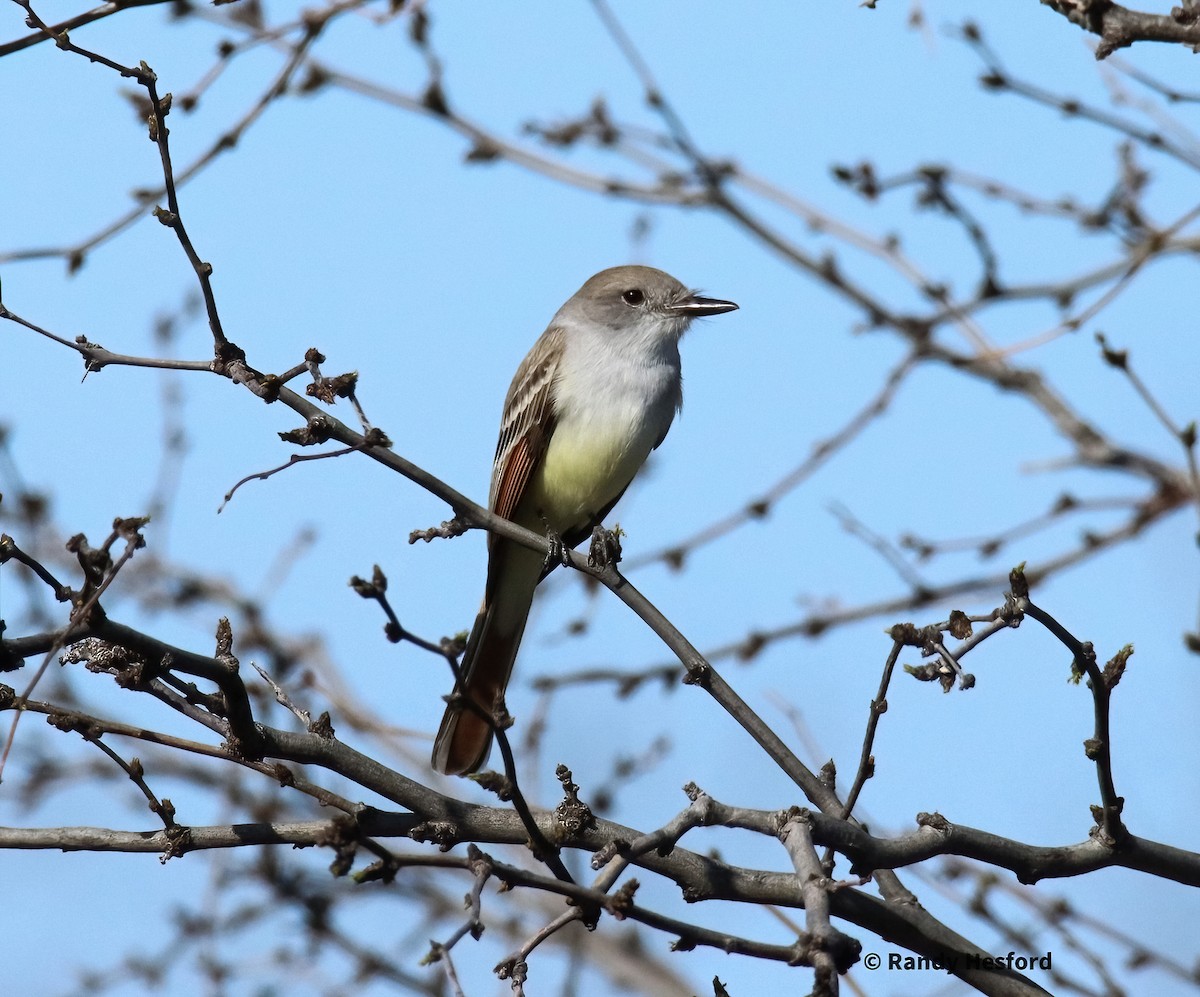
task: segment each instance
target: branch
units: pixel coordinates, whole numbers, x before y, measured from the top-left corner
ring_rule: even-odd
[[[1180,44],[1200,52],[1200,8],[1185,0],[1181,6],[1174,6],[1169,14],[1157,14],[1134,10],[1111,0],[1041,0],[1042,3],[1084,30],[1100,36],[1101,41],[1096,50],[1096,58],[1101,61],[1120,48],[1127,47],[1139,41],[1150,41]]]

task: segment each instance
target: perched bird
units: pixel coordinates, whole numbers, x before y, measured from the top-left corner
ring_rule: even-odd
[[[489,506],[493,512],[533,531],[557,535],[569,549],[582,542],[612,509],[652,450],[661,445],[682,402],[679,340],[693,319],[736,310],[734,302],[700,297],[665,272],[644,266],[619,266],[595,274],[562,306],[518,368],[507,393],[491,479]],[[489,566],[484,599],[465,648],[461,666],[461,692],[490,717],[508,683],[537,585],[551,567],[543,554],[489,533]],[[434,743],[432,765],[445,774],[465,774],[477,770],[486,760],[492,740],[491,724],[457,697],[450,701]]]

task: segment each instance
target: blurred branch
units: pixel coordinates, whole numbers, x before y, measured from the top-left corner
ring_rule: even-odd
[[[1178,426],[1142,379],[1130,365],[1128,351],[1111,349],[1104,335],[1098,332],[1096,336],[1106,362],[1123,373],[1143,401],[1171,436],[1176,439],[1182,448],[1187,466],[1192,497],[1200,514],[1200,469],[1196,454],[1197,430],[1195,419],[1184,427]]]
[[[746,523],[767,517],[778,502],[808,479],[831,458],[850,444],[874,421],[886,412],[901,384],[914,367],[914,358],[909,357],[893,368],[878,393],[864,406],[835,434],[813,445],[810,456],[742,508],[669,547],[637,555],[625,561],[627,570],[633,570],[660,560],[677,569],[682,568],[687,557],[694,551],[727,535]]]
[[[1172,157],[1192,169],[1200,169],[1200,149],[1190,148],[1168,138],[1156,130],[1145,128],[1135,122],[1072,97],[1064,97],[1009,73],[985,40],[978,26],[969,22],[962,27],[962,37],[976,52],[988,69],[980,81],[985,88],[997,92],[1010,91],[1034,102],[1057,110],[1066,116],[1089,120],[1126,136],[1141,144]],[[1049,2],[1077,6],[1081,4],[1092,11],[1121,9],[1109,0],[1049,0]],[[1186,30],[1200,43],[1200,25],[1193,14]],[[1096,51],[1099,59],[1115,49],[1102,43]]]

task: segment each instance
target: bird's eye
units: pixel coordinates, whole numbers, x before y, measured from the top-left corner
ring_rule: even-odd
[[[623,300],[630,306],[639,306],[645,302],[645,295],[643,291],[637,288],[626,290],[622,295]]]

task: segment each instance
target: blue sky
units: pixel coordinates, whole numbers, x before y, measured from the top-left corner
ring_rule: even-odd
[[[315,345],[328,357],[325,372],[360,371],[359,399],[402,454],[482,501],[504,392],[513,369],[559,305],[595,270],[637,258],[742,308],[692,328],[683,344],[686,406],[665,444],[617,510],[628,557],[679,540],[745,503],[801,461],[872,396],[903,349],[884,333],[855,334],[861,315],[709,212],[623,203],[555,183],[511,164],[463,165],[466,143],[439,123],[336,88],[276,103],[237,146],[181,191],[184,220],[213,274],[224,326],[258,369],[284,371]],[[158,479],[163,384],[181,390],[188,447],[174,509],[147,529],[151,551],[265,597],[270,623],[288,632],[320,634],[350,691],[412,737],[399,739],[417,776],[449,682],[444,669],[414,649],[384,644],[378,610],[351,594],[344,580],[382,564],[404,623],[431,639],[466,628],[479,600],[485,564],[483,536],[408,546],[407,532],[447,518],[443,504],[365,460],[311,463],[243,488],[218,516],[222,496],[238,479],[287,459],[276,434],[297,420],[214,377],[111,368],[80,383],[80,363],[65,349],[5,324],[0,415],[24,479],[54,494],[56,522],[99,540],[115,516],[142,513]],[[1039,5],[925,3],[926,31],[905,27],[912,5],[883,0],[873,12],[851,4],[763,4],[736,18],[721,4],[614,6],[698,143],[875,236],[902,229],[906,251],[933,277],[966,287],[976,272],[968,241],[950,221],[913,212],[909,193],[868,204],[831,179],[830,165],[871,159],[885,175],[940,161],[1040,194],[1099,200],[1116,173],[1111,132],[978,87],[979,59],[945,30],[957,16],[976,15],[1009,68],[1055,91],[1103,101],[1106,83],[1082,33]],[[929,368],[907,381],[885,419],[758,522],[694,553],[683,574],[650,565],[633,580],[702,650],[796,620],[812,605],[855,604],[904,591],[879,555],[841,529],[830,507],[839,503],[883,537],[987,534],[1043,510],[1066,488],[1087,496],[1130,495],[1131,483],[1080,472],[1030,470],[1064,455],[1064,444],[1020,398]],[[875,828],[908,829],[919,810],[1042,845],[1083,840],[1098,790],[1080,743],[1092,733],[1089,695],[1066,682],[1070,659],[1050,636],[1029,621],[969,657],[977,688],[948,696],[898,676],[874,748],[879,767],[860,804]],[[1179,634],[1196,626],[1195,514],[1179,513],[1131,544],[1065,573],[1034,596],[1105,658],[1130,641],[1137,651],[1114,700],[1115,773],[1133,832],[1195,850],[1197,680]],[[0,60],[0,251],[79,240],[127,209],[129,189],[157,181],[158,159],[113,73],[44,45]],[[656,126],[635,79],[586,4],[430,5],[451,104],[505,138],[520,139],[523,122],[569,119],[602,94],[616,118]],[[609,776],[613,741],[638,754],[667,728],[671,752],[620,796],[616,819],[653,827],[687,805],[678,787],[692,779],[722,802],[773,809],[802,801],[732,722],[696,690],[648,687],[627,700],[590,685],[557,696],[535,795],[553,802],[552,764],[566,760],[585,790]],[[1160,265],[1080,332],[1026,355],[1098,426],[1178,463],[1178,449],[1094,347],[1096,328],[1132,352],[1139,371],[1180,424],[1195,417],[1197,365],[1187,288],[1195,286],[1194,261]],[[27,854],[7,858],[9,906],[32,911],[63,881],[119,902],[98,921],[98,905],[56,904],[52,921],[22,917],[7,938],[31,958],[14,983],[27,993],[70,992],[44,968],[115,963],[131,936],[168,938],[157,922],[182,899],[213,887],[202,859]],[[41,326],[133,354],[154,352],[153,316],[177,309],[195,282],[169,231],[148,218],[95,251],[71,278],[60,260],[0,263],[5,305]],[[802,713],[816,765],[832,756],[848,779],[888,645],[881,617],[812,641],[776,642],[750,666],[721,662],[723,674],[793,745],[803,745],[780,702]],[[560,572],[539,598],[508,703],[519,723],[539,708],[531,678],[592,665],[636,669],[668,658],[656,639],[616,602]],[[77,31],[75,39],[126,63],[150,62],[164,91],[187,92],[211,65],[221,30],[147,8]],[[1195,960],[1196,894],[1131,873],[1109,872],[1045,888],[1106,915],[1137,910],[1129,931],[1187,964]],[[1112,257],[1112,241],[979,201],[1012,282],[1062,279]],[[174,161],[186,164],[243,114],[282,64],[276,52],[240,57],[190,114],[171,115]],[[353,14],[331,26],[316,55],[341,69],[417,93],[425,75],[398,22],[382,29]],[[25,815],[0,791],[0,823],[152,825],[133,802],[82,785]],[[739,995],[796,985],[795,971],[700,953],[671,962],[700,989],[716,973]],[[1077,523],[1010,546],[989,563],[963,553],[921,568],[935,582],[1049,556],[1075,540]],[[1193,175],[1167,159],[1138,153],[1153,177],[1146,202],[1167,219],[1192,207]],[[987,310],[978,318],[996,343],[1017,342],[1055,323],[1054,309],[1036,304]],[[739,832],[709,830],[684,843],[751,864],[787,868],[784,852]],[[183,645],[209,648],[215,612],[129,619]],[[837,249],[844,265],[888,299],[915,307],[920,299],[883,265]],[[59,677],[125,719],[147,708],[79,670]],[[1186,86],[1188,53],[1140,46],[1122,58]],[[507,991],[488,976],[497,946],[455,950],[475,994]],[[931,993],[931,981],[858,971],[870,994]],[[923,902],[986,946],[994,939],[909,875]],[[738,912],[738,932],[779,940],[787,934],[764,912]],[[234,821],[180,786],[183,822]],[[62,745],[26,723],[12,765]],[[209,355],[207,330],[191,321],[173,349],[191,359]],[[764,207],[804,248],[817,253],[835,243]],[[11,618],[22,592],[8,565],[0,575],[0,608]],[[627,176],[625,163],[581,149],[572,164]],[[315,537],[278,582],[275,559],[306,531]],[[372,919],[358,927],[383,950],[401,943]],[[20,8],[0,13],[3,40],[24,34]],[[959,609],[984,613],[1002,601],[1001,590]],[[730,914],[689,907],[683,914],[711,924]],[[645,885],[647,902],[674,903],[667,889]],[[565,640],[566,624],[585,614],[584,636]],[[34,8],[48,18],[74,11],[59,2]],[[135,614],[117,592],[109,613]],[[384,924],[404,916],[376,900]],[[547,955],[546,979],[564,970]]]

